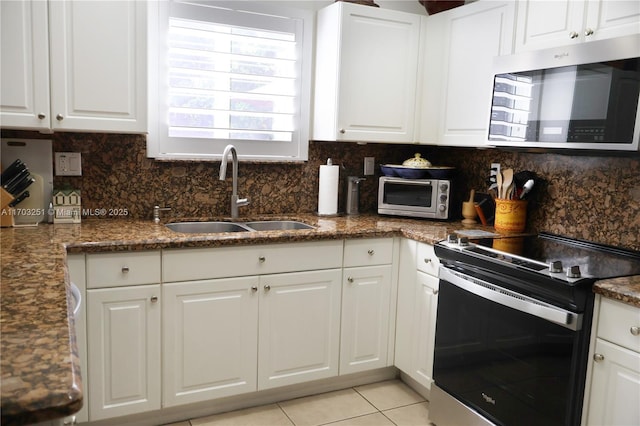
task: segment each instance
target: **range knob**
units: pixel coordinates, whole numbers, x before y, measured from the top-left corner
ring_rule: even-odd
[[[458,240],[458,244],[461,246],[467,246],[469,245],[469,241],[468,237],[460,237]]]
[[[549,267],[549,271],[552,273],[561,273],[563,270],[563,266],[561,261],[554,261],[550,263]]]
[[[457,243],[458,239],[457,235],[454,233],[450,234],[449,233],[447,240],[448,243]]]
[[[567,269],[567,277],[570,278],[580,278],[581,276],[580,268],[578,265],[574,265]]]

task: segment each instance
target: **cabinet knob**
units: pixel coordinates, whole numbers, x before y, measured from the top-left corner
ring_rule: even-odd
[[[373,249],[369,249],[367,253],[371,256],[375,254],[375,251]]]
[[[158,297],[156,296],[152,296],[150,299],[151,303],[157,303],[158,301]]]
[[[65,117],[61,114],[58,114],[57,113],[56,118],[58,121],[62,121],[64,118]]]
[[[44,113],[40,113],[36,116],[41,120],[42,120],[46,118],[46,115]]]
[[[258,287],[256,286],[252,286],[251,289],[252,293],[253,291],[254,293],[258,291]]]
[[[590,28],[587,28],[585,31],[585,36],[590,36],[594,34],[594,30]]]
[[[346,133],[346,130],[344,129],[339,129],[339,133],[344,134]]]
[[[429,258],[424,258],[424,263],[428,264],[432,262],[433,261]]]
[[[596,362],[600,362],[604,360],[604,355],[597,353],[595,353],[593,357]]]
[[[270,284],[269,286],[268,284],[264,286],[264,290],[267,291],[269,291],[271,289]]]
[[[121,270],[123,274],[126,273],[128,273],[130,270],[131,269],[127,266],[123,266]]]
[[[354,282],[354,278],[352,277],[348,277],[347,280],[349,283],[353,283]]]
[[[264,256],[259,256],[259,258],[258,259],[260,263],[264,263],[266,261],[266,257]]]
[[[432,291],[433,295],[437,295],[439,293],[439,289],[433,289]]]
[[[580,36],[579,35],[576,31],[571,31],[569,35],[570,39],[574,39]]]
[[[638,326],[632,326],[630,329],[630,333],[634,336],[639,336],[640,334],[640,327]]]

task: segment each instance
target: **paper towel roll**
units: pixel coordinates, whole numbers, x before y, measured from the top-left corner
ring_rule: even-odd
[[[319,173],[318,215],[333,215],[337,214],[338,198],[339,166],[335,165],[329,165],[332,163],[328,162],[328,165],[321,165]]]

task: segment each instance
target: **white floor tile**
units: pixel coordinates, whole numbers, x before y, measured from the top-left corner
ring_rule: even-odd
[[[354,389],[379,410],[381,411],[400,407],[425,401],[424,398],[399,380],[391,380],[357,387]]]
[[[284,426],[292,426],[293,424],[287,417],[277,404],[273,404],[214,415],[198,419],[191,420],[191,426]]]
[[[393,421],[393,423],[398,426],[425,426],[430,425],[428,407],[428,402],[424,402],[407,406],[384,411],[383,414]]]
[[[346,389],[283,402],[279,404],[296,426],[314,426],[334,422],[364,415],[378,411],[353,389]]]

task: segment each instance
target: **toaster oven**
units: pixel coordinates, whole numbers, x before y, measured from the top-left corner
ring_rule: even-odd
[[[386,176],[382,176],[379,180],[378,201],[378,213],[380,214],[446,220],[451,218],[452,205],[451,196],[452,180],[426,179],[410,179]]]

